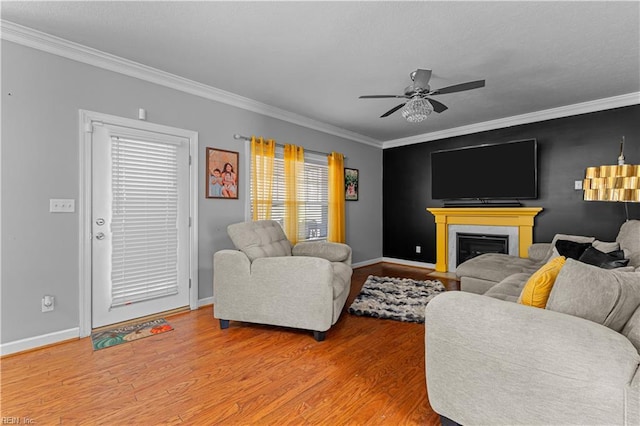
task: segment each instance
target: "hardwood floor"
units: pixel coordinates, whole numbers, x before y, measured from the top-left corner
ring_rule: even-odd
[[[427,398],[424,365],[424,325],[354,316],[344,312],[336,325],[328,331],[325,342],[316,342],[310,332],[267,326],[233,322],[228,330],[221,330],[209,307],[167,317],[175,331],[93,352],[90,337],[1,359],[1,415],[3,419],[18,417],[23,425],[28,418],[36,425],[65,424],[136,424],[145,425],[186,423],[194,425],[297,424],[361,425],[439,425],[439,417],[431,409]],[[384,263],[354,269],[351,293],[344,310],[351,304],[369,274],[424,279],[431,270]],[[449,289],[458,289],[454,280],[440,279]]]

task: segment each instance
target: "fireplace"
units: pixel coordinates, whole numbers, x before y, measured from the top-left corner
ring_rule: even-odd
[[[457,253],[455,232],[468,233],[502,235],[509,235],[509,250],[508,254],[527,258],[528,249],[533,241],[533,233],[534,217],[543,209],[539,207],[517,207],[513,208],[501,207],[480,208],[476,207],[470,207],[460,208],[448,207],[446,208],[430,208],[426,209],[434,216],[436,227],[436,260],[435,269],[439,272],[454,272],[456,268],[455,258]]]
[[[456,246],[457,250],[456,257],[456,266],[467,260],[485,253],[498,253],[509,254],[509,235],[476,234],[462,233],[456,233]]]
[[[486,253],[503,253],[516,256],[519,256],[519,233],[518,227],[510,226],[489,226],[467,225],[452,225],[448,227],[448,272],[455,272],[457,266],[464,261],[481,254]],[[461,240],[458,236],[462,236],[463,247],[459,247]]]

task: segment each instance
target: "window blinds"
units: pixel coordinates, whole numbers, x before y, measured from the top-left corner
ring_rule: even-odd
[[[311,155],[305,153],[304,180],[302,186],[302,198],[304,202],[298,215],[303,222],[304,234],[300,239],[309,240],[327,239],[328,210],[328,168],[324,157],[316,159]],[[285,201],[284,178],[284,163],[281,152],[277,152],[274,161],[274,165],[272,189],[272,206],[271,219],[275,220],[284,226],[284,207]],[[326,164],[320,164],[321,160]]]
[[[166,143],[112,137],[111,157],[112,163],[112,218],[111,229],[112,235],[111,308],[178,293],[178,183],[177,146]]]

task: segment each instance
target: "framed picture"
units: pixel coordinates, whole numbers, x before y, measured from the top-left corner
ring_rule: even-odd
[[[345,200],[350,201],[357,201],[358,199],[359,173],[358,169],[344,168],[345,193]]]
[[[238,175],[239,153],[236,152],[206,147],[206,198],[238,199]]]

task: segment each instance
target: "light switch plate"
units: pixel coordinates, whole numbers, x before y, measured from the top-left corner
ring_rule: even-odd
[[[75,199],[50,199],[50,207],[49,212],[53,212],[70,213],[75,211]]]
[[[574,189],[577,190],[582,190],[583,188],[583,181],[581,180],[576,180],[574,183]]]

